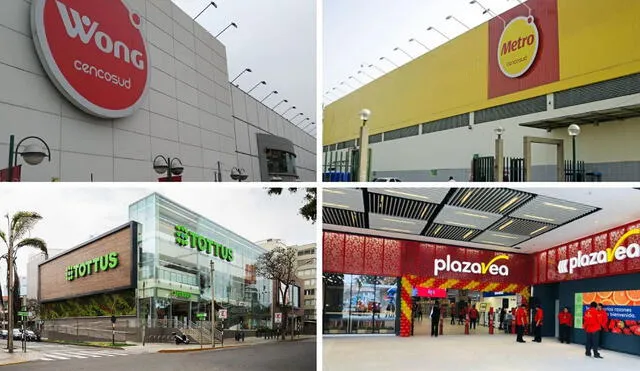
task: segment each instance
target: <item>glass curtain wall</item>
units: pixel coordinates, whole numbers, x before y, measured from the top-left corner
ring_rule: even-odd
[[[175,324],[176,321],[187,325],[191,322],[197,322],[197,313],[207,313],[206,318],[210,321],[212,288],[210,261],[214,262],[213,290],[215,295],[216,311],[222,308],[227,309],[228,319],[216,319],[226,329],[271,327],[272,282],[255,276],[255,264],[258,257],[264,250],[245,239],[199,215],[157,194],[153,194],[130,206],[130,218],[142,224],[141,260],[139,266],[139,300],[140,316],[151,322],[157,321]],[[176,226],[182,226],[233,251],[233,259],[229,261],[192,247],[189,243],[185,246],[176,243]]]
[[[398,298],[397,286],[398,278],[366,275],[335,274],[325,273],[323,277],[324,294],[323,327],[323,332],[331,334],[350,334],[395,333],[395,329]]]

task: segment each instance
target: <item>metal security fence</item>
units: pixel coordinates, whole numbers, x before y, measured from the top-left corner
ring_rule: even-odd
[[[479,156],[473,158],[472,167],[472,182],[494,182],[496,178],[495,173],[496,169],[495,164],[495,157],[491,156],[477,157]],[[519,158],[503,157],[503,182],[525,182],[525,175],[524,158]]]
[[[323,182],[354,182],[358,181],[358,175],[360,159],[360,150],[355,148],[346,151],[326,152],[323,155]],[[371,164],[371,149],[369,149],[368,154],[369,158],[368,165],[368,174],[370,174]]]

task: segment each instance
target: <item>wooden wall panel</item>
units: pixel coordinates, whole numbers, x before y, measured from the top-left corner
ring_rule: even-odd
[[[128,226],[123,229],[114,232],[89,243],[70,252],[62,255],[40,265],[39,270],[39,297],[42,302],[58,300],[117,290],[132,287],[134,279],[131,268],[135,265],[132,247],[132,228]],[[115,268],[97,272],[70,281],[66,280],[66,267],[85,262],[100,256],[107,255],[113,252],[118,253],[118,264]]]

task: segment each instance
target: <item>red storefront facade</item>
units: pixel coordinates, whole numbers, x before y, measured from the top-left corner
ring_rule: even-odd
[[[534,262],[532,255],[505,253],[493,251],[472,249],[446,245],[324,231],[323,236],[323,273],[333,273],[400,277],[400,336],[409,336],[412,316],[411,294],[414,287],[470,290],[488,292],[501,291],[520,294],[526,302],[530,295],[531,275],[531,267]]]

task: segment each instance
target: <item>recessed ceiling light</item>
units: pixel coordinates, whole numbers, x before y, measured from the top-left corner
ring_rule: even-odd
[[[577,211],[577,209],[576,208],[563,205],[551,203],[549,202],[544,202],[543,204],[547,206],[559,208],[567,210]]]
[[[523,216],[528,218],[540,220],[552,222],[556,220],[554,219],[542,217],[537,216],[528,214],[524,214]]]
[[[447,221],[443,223],[446,224],[457,225],[459,226],[471,228],[478,229],[478,227],[474,225],[467,224],[450,221]]]
[[[548,226],[544,226],[536,230],[529,234],[532,235],[533,235],[548,228]]]
[[[513,223],[514,221],[512,220],[510,220],[504,224],[498,228],[500,229],[498,230],[502,230]]]
[[[484,241],[480,241],[478,242],[489,244],[502,246],[506,246],[504,244],[496,242],[489,241],[485,241],[483,240]]]
[[[465,203],[468,198],[472,195],[473,191],[474,190],[468,190],[465,195],[462,199],[460,203],[461,205]]]
[[[501,212],[510,206],[518,200],[519,200],[519,196],[515,196],[517,197],[514,197],[504,204],[499,210]]]
[[[421,218],[424,218],[425,215],[428,210],[428,206],[426,205],[425,205],[421,214]]]
[[[437,235],[442,228],[442,227],[443,226],[439,225],[434,232],[434,236]]]
[[[457,214],[480,218],[486,219],[490,218],[488,216],[476,214],[465,212],[457,212]]]
[[[513,239],[519,239],[519,237],[510,236],[498,234],[493,233],[492,235],[496,237],[502,238]]]
[[[408,233],[412,233],[414,232],[406,230],[400,229],[384,227],[379,228],[382,230],[386,230],[395,232]]]
[[[325,207],[329,207],[345,209],[350,209],[350,206],[325,202],[323,202],[323,206]]]
[[[383,220],[397,223],[408,224],[415,225],[416,223],[412,221],[401,220],[397,219],[387,218],[383,218]]]
[[[337,190],[328,189],[324,189],[324,192],[328,193],[341,194],[346,194],[345,192]]]
[[[473,230],[469,230],[463,237],[463,239],[465,239],[471,235],[471,233],[472,235],[474,231]]]
[[[417,198],[427,200],[430,198],[426,196],[409,193],[393,190],[389,189],[385,189],[386,192],[390,193],[404,196]]]

